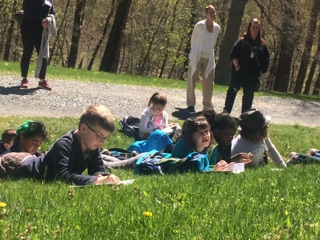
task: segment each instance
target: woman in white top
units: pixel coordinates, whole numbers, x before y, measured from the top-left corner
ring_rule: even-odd
[[[256,109],[249,109],[240,115],[239,119],[240,129],[241,127],[240,133],[236,138],[232,140],[231,152],[231,156],[243,152],[252,153],[252,162],[247,166],[252,167],[262,167],[268,163],[268,157],[270,157],[277,166],[282,167],[286,167],[286,164],[279,153],[276,148],[271,141],[268,135],[268,125],[271,120],[271,116],[265,116],[263,113]]]
[[[216,14],[215,9],[212,4],[205,7],[205,19],[199,22],[195,25],[192,33],[191,42],[191,50],[189,56],[189,64],[187,84],[187,104],[189,112],[193,112],[195,111],[194,107],[196,102],[195,95],[195,90],[196,82],[198,78],[200,73],[202,77],[203,110],[213,110],[212,98],[214,79],[215,60],[214,55],[214,50],[220,30],[220,26],[214,21]]]

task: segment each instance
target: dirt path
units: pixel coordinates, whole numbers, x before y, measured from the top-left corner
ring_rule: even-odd
[[[142,110],[146,107],[150,97],[156,90],[165,93],[168,98],[168,105],[166,109],[171,119],[178,118],[183,119],[187,117],[186,112],[182,109],[186,108],[185,97],[186,95],[185,90],[178,89],[154,88],[150,87],[108,84],[101,84],[56,80],[50,82],[53,88],[52,92],[36,88],[38,83],[35,79],[30,79],[29,89],[23,90],[18,87],[19,82],[19,78],[7,76],[0,76],[0,114],[3,116],[10,116],[15,115],[32,117],[33,116],[61,117],[66,116],[79,117],[84,107],[90,104],[104,104],[108,106],[111,111],[116,117],[121,118],[128,115],[140,116]],[[272,123],[279,124],[297,124],[307,126],[320,126],[320,102],[270,97],[255,97],[253,107],[257,108],[268,115],[272,116]],[[223,108],[225,98],[225,94],[217,93],[214,92],[213,101],[216,111],[220,112]],[[240,113],[241,103],[241,95],[237,96],[232,115],[237,117]],[[201,111],[202,109],[201,103],[202,97],[201,91],[197,91],[197,101],[196,110]]]

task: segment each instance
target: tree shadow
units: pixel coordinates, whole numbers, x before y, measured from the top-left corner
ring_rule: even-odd
[[[172,116],[180,120],[185,120],[191,117],[193,117],[200,116],[202,113],[202,111],[198,112],[190,113],[188,109],[186,108],[181,108],[175,107],[176,111],[172,112]]]
[[[0,86],[0,94],[3,95],[15,94],[16,95],[30,95],[32,94],[40,88],[33,88],[23,89],[18,86],[6,87]]]

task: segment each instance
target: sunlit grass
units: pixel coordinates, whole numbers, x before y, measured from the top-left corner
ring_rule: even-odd
[[[131,170],[112,170],[122,179],[136,179],[132,185],[116,187],[110,186],[90,186],[83,188],[70,188],[68,184],[57,181],[50,183],[27,180],[0,180],[0,239],[198,239],[317,239],[320,233],[320,200],[319,186],[320,180],[319,165],[293,166],[286,169],[275,169],[272,163],[262,169],[250,169],[238,175],[233,174],[191,173],[160,176],[145,176],[135,175]],[[296,125],[278,125],[270,124],[270,137],[282,156],[286,159],[291,151],[306,153],[310,147],[319,148],[320,136],[320,127],[313,128]],[[150,78],[50,67],[48,78],[59,79],[169,87],[177,83],[177,88],[185,88],[185,81]],[[42,146],[42,150],[47,150],[55,140],[70,130],[77,128],[78,118],[56,118],[11,116],[9,117],[0,117],[0,132],[9,127],[16,128],[26,119],[41,120],[47,127],[49,138]],[[118,123],[117,129],[103,147],[107,148],[116,147],[127,148],[133,140],[120,133]],[[19,63],[6,63],[0,61],[0,75],[19,76]],[[221,87],[225,93],[226,88]]]

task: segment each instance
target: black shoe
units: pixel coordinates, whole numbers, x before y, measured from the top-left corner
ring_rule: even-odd
[[[194,113],[195,111],[195,110],[194,106],[188,106],[187,109],[190,113]]]

